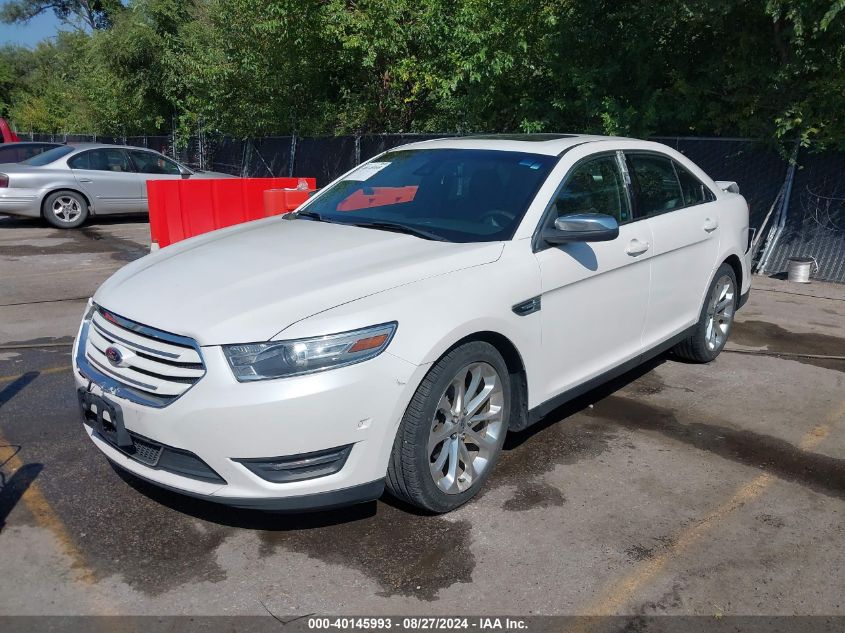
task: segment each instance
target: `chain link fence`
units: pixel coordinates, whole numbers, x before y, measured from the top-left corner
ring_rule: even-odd
[[[755,140],[739,138],[656,137],[656,141],[663,143],[686,155],[716,180],[736,181],[750,206],[750,224],[755,233],[753,254],[758,273],[779,274],[785,271],[790,257],[815,257],[819,269],[814,278],[845,283],[845,152],[828,151],[815,153],[802,149],[789,158],[772,146]],[[78,134],[19,134],[21,139],[61,142],[95,142],[131,145],[157,150],[196,169],[211,170],[245,177],[304,176],[315,177],[319,187],[324,185],[360,163],[388,149],[407,143],[454,135],[390,134],[320,137],[286,136],[244,139],[202,133],[178,144],[169,136],[106,137]]]

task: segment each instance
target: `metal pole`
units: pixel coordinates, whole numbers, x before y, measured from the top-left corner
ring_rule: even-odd
[[[198,141],[199,161],[199,166],[200,170],[205,170],[204,151],[205,150],[204,143],[202,123],[202,119],[198,117],[197,126]]]
[[[295,130],[291,136],[290,155],[290,159],[288,173],[288,177],[293,177],[294,173],[295,161],[296,155],[297,135]]]
[[[354,140],[355,138],[355,166],[360,165],[361,161],[361,134],[360,130],[356,130]]]
[[[797,163],[800,144],[797,141],[790,160],[785,182],[784,198],[779,210],[777,224],[773,227],[771,236],[765,247],[757,269],[760,272],[767,272],[767,266],[781,236],[786,222],[794,179]]]
[[[242,177],[246,177],[248,174],[249,167],[251,160],[251,143],[248,139],[244,141],[244,146],[242,164]]]

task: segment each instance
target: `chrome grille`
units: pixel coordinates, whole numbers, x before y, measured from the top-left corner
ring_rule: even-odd
[[[87,376],[98,383],[104,382],[96,378],[103,377],[107,379],[102,386],[105,390],[139,403],[158,407],[165,406],[183,394],[205,375],[205,368],[199,347],[192,339],[168,333],[139,324],[114,314],[100,307],[95,307],[89,318],[84,324],[77,357],[78,365],[83,370],[100,376]]]

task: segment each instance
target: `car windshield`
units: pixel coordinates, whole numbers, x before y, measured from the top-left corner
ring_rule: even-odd
[[[59,146],[23,161],[22,164],[34,166],[41,166],[49,164],[74,151],[74,148],[70,146]]]
[[[393,151],[361,166],[324,191],[304,208],[299,217],[406,232],[422,237],[457,242],[475,242],[505,240],[511,238],[534,196],[557,160],[555,156],[506,151],[444,148]]]

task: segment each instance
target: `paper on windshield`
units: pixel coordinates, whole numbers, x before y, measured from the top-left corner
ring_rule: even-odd
[[[371,162],[361,166],[350,174],[343,180],[358,181],[365,181],[367,180],[390,164],[390,162]]]

